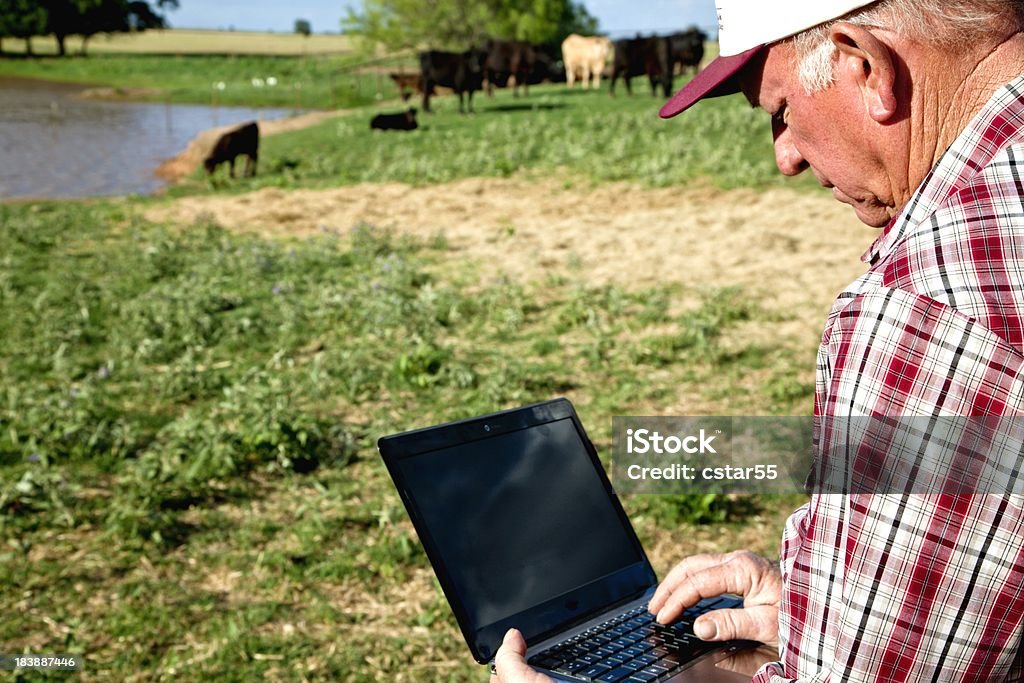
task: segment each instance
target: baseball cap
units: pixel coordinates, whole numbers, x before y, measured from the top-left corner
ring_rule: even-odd
[[[757,57],[767,45],[828,21],[841,17],[858,8],[871,4],[876,0],[796,0],[788,2],[767,2],[763,0],[716,0],[718,18],[720,55],[701,71],[661,108],[660,115],[664,119],[678,115],[703,98],[730,94],[739,91],[735,76],[745,66]]]

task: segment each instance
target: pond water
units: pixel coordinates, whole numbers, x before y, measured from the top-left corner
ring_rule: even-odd
[[[161,162],[180,153],[195,135],[208,128],[253,120],[280,118],[294,113],[289,109],[266,109],[94,101],[77,97],[84,87],[23,79],[0,78],[0,199],[20,197],[59,198],[153,192],[167,183],[153,174]]]

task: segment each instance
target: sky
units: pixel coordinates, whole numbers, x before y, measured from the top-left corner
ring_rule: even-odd
[[[277,0],[179,0],[180,9],[168,12],[168,19],[172,26],[182,28],[236,29],[241,30],[291,32],[296,18],[303,18],[310,21],[314,32],[336,32],[340,30],[340,20],[347,5],[357,4],[359,0],[292,0],[288,3]],[[716,28],[714,0],[583,0],[584,7],[600,21],[600,30],[616,38],[639,32],[668,32],[695,24],[712,35]]]

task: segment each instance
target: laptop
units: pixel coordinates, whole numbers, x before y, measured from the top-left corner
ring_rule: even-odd
[[[732,655],[752,645],[748,643],[708,644],[693,635],[692,620],[708,610],[740,606],[739,597],[727,596],[706,600],[686,612],[679,622],[665,627],[655,623],[646,608],[658,580],[570,401],[557,400],[381,438],[377,445],[476,662],[490,665],[508,628],[517,627],[527,640],[529,664],[558,681],[614,683],[687,682],[734,683],[751,679],[721,666]]]

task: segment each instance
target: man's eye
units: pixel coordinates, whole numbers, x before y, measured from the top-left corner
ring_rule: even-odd
[[[788,122],[788,106],[783,103],[772,115],[772,121],[777,124],[784,125]]]

